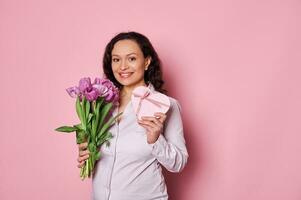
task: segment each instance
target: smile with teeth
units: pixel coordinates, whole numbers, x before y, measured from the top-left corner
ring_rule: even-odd
[[[122,72],[118,74],[123,78],[127,78],[133,74],[133,72]]]

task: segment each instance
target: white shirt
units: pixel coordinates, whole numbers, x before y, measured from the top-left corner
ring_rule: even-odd
[[[179,172],[183,169],[187,162],[188,156],[184,138],[182,121],[180,111],[181,107],[176,99],[169,97],[171,104],[170,109],[167,113],[167,117],[164,124],[164,130],[163,135],[161,134],[156,142],[152,144],[147,143],[146,129],[138,124],[137,119],[131,101],[126,106],[119,124],[117,122],[109,129],[113,136],[110,140],[110,145],[103,144],[101,148],[101,157],[95,167],[95,172],[92,178],[92,196],[93,200],[168,200],[167,190],[161,167],[164,166],[169,172]],[[152,84],[148,84],[151,91],[156,92]],[[118,113],[116,108],[113,113],[114,116]]]

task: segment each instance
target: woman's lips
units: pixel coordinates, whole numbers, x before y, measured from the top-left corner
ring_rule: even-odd
[[[126,78],[130,77],[133,73],[134,72],[123,72],[119,73],[119,74],[121,78]]]

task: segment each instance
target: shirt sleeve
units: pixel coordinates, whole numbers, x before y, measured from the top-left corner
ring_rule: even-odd
[[[179,103],[176,99],[170,98],[171,104],[170,110],[168,111],[166,120],[164,124],[164,133],[160,135],[156,142],[152,144],[148,144],[152,147],[152,153],[157,159],[168,171],[173,172],[178,172],[182,171],[185,166],[187,162],[188,157],[188,153],[186,148],[183,129],[183,125],[181,115],[181,107]]]

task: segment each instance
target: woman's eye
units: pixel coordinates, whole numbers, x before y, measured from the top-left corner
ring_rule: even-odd
[[[131,61],[135,61],[137,59],[134,57],[130,57],[129,60]]]
[[[120,60],[116,58],[113,58],[112,61],[114,62],[118,62]]]

